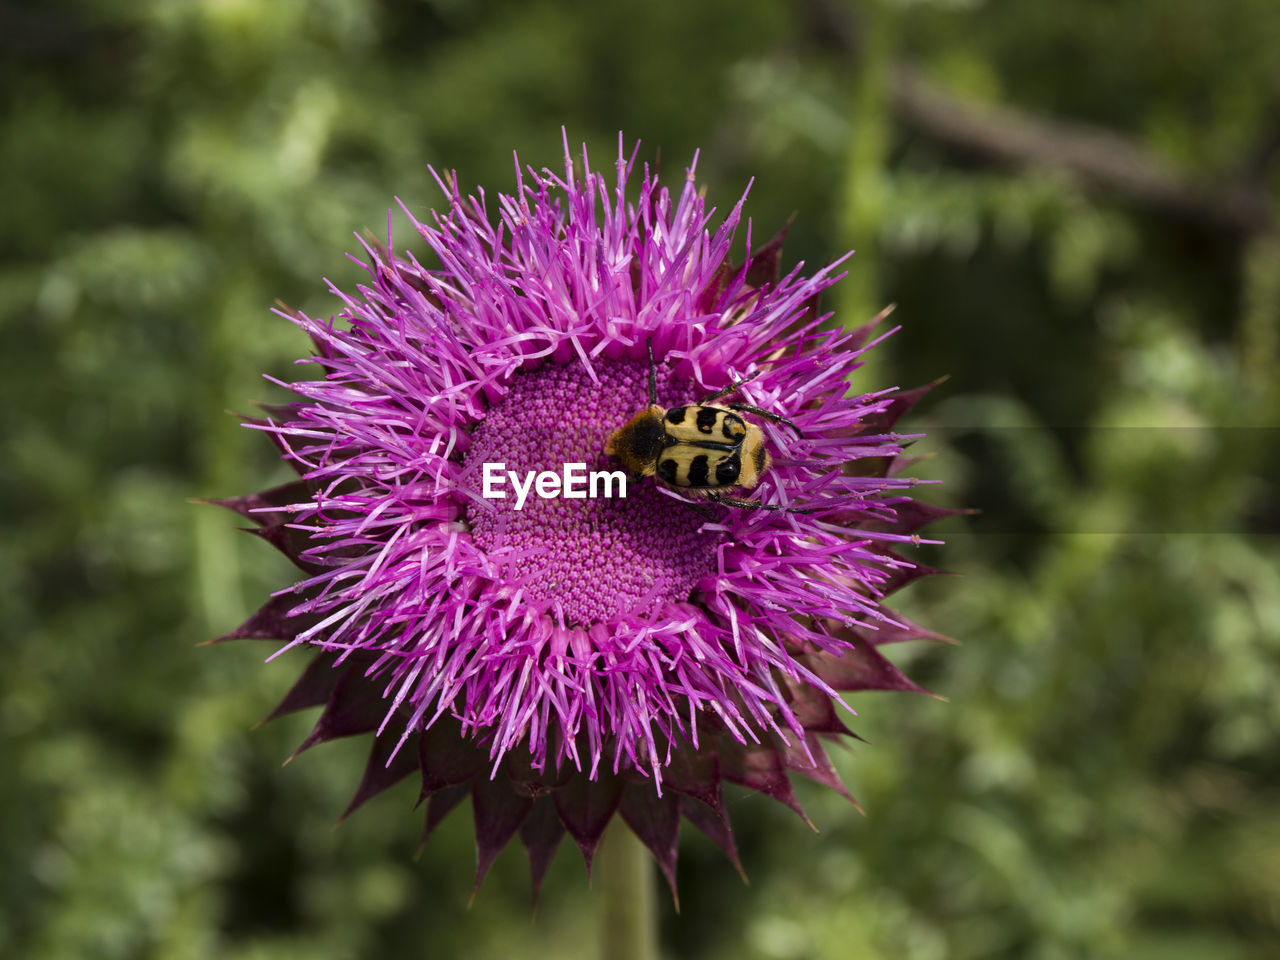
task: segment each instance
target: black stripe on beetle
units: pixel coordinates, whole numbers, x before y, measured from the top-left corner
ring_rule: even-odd
[[[684,421],[687,409],[685,406],[670,408],[666,413],[665,419],[672,424],[680,424]]]
[[[687,473],[689,485],[695,487],[703,487],[708,485],[709,470],[708,457],[703,453],[692,458]],[[719,472],[719,466],[716,471]]]
[[[738,454],[736,453],[731,456],[720,460],[715,469],[716,486],[726,486],[735,484],[741,474],[741,464]]]
[[[659,478],[669,483],[673,484],[677,484],[677,464],[675,459],[662,459],[658,465],[656,473]]]
[[[719,416],[723,412],[714,408],[705,406],[697,408],[696,423],[698,430],[703,433],[710,434],[713,430]]]

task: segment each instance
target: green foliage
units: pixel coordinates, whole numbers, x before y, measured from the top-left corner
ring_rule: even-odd
[[[0,378],[8,399],[0,487],[3,668],[0,672],[0,956],[94,958],[591,957],[596,905],[572,850],[560,853],[531,923],[522,858],[504,854],[468,911],[473,851],[465,810],[432,838],[419,862],[413,789],[398,787],[333,831],[364,763],[360,743],[331,744],[278,768],[308,728],[305,715],[251,730],[287,687],[299,661],[253,643],[198,650],[292,573],[223,515],[186,498],[241,493],[285,476],[269,447],[223,411],[279,398],[258,373],[287,377],[307,345],[268,309],[277,298],[320,315],[334,309],[321,277],[349,285],[354,230],[382,229],[395,195],[422,213],[438,200],[427,162],[495,192],[512,184],[510,149],[536,165],[556,162],[561,123],[605,162],[621,127],[672,180],[701,144],[700,174],[722,206],[756,175],[749,208],[759,237],[798,212],[787,255],[815,263],[857,246],[845,321],[892,299],[904,326],[862,387],[951,377],[907,427],[928,431],[918,475],[944,481],[935,499],[984,511],[940,524],[946,548],[922,548],[921,558],[964,575],[908,588],[908,614],[962,641],[899,652],[898,661],[945,698],[855,697],[864,745],[837,760],[867,816],[816,789],[802,791],[820,837],[757,796],[734,804],[749,888],[700,836],[683,839],[681,912],[663,911],[663,950],[674,958],[1265,958],[1280,952],[1280,572],[1276,504],[1280,245],[1154,211],[1043,169],[990,164],[894,122],[887,71],[902,56],[957,95],[1116,130],[1151,150],[1169,169],[1215,184],[1248,169],[1275,109],[1280,10],[1271,0],[980,3],[968,2],[622,4],[337,0],[66,1],[5,10],[0,160]],[[855,62],[817,9],[860,15]]]

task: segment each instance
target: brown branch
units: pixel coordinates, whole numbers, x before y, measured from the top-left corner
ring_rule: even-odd
[[[1274,113],[1272,130],[1266,131],[1240,173],[1215,186],[1198,182],[1170,168],[1159,156],[1115,132],[1085,124],[1040,118],[1007,106],[969,102],[940,89],[909,63],[898,66],[889,82],[890,103],[898,122],[932,139],[994,162],[1056,170],[1078,179],[1086,188],[1107,191],[1146,208],[1215,228],[1248,235],[1272,231],[1276,223],[1265,184],[1272,163],[1280,158],[1280,105]],[[858,8],[828,0],[807,0],[806,6],[815,37],[847,59],[858,58],[862,41]]]
[[[1252,149],[1247,154],[1240,170],[1239,177],[1241,182],[1254,185],[1260,190],[1264,189],[1274,165],[1280,157],[1280,89],[1273,91],[1268,109],[1265,113],[1266,118],[1255,141]]]
[[[892,105],[900,122],[934,139],[999,162],[1057,170],[1077,178],[1087,186],[1108,190],[1153,210],[1196,221],[1215,228],[1250,234],[1270,230],[1274,223],[1267,196],[1258,183],[1242,180],[1215,188],[1199,184],[1170,169],[1158,156],[1116,133],[1083,124],[1044,120],[1005,106],[973,104],[946,93],[909,66],[899,66],[891,82]]]

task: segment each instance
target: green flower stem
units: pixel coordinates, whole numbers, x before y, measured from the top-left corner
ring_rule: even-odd
[[[1280,354],[1280,272],[1275,268],[1280,261],[1280,238],[1269,234],[1251,241],[1246,248],[1244,278],[1244,314],[1240,327],[1240,359],[1246,383],[1264,403],[1276,401],[1274,366]]]
[[[656,915],[652,865],[650,855],[642,843],[622,822],[614,821],[606,835],[594,872],[599,881],[603,900],[600,922],[601,960],[656,960]]]
[[[892,186],[886,173],[892,135],[888,85],[892,71],[893,35],[892,13],[883,0],[867,0],[859,5],[859,50],[851,80],[849,101],[850,137],[846,150],[838,227],[841,249],[852,249],[857,252],[843,267],[848,274],[834,290],[836,316],[851,329],[861,327],[883,308],[881,282],[878,269],[878,239]],[[863,384],[875,382],[884,357],[874,351],[865,356],[856,381]]]

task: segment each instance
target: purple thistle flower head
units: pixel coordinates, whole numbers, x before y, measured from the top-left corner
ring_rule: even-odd
[[[898,553],[938,511],[908,499],[895,422],[925,390],[849,395],[847,385],[881,317],[855,332],[830,327],[816,305],[839,267],[779,274],[781,235],[733,266],[730,248],[742,224],[742,200],[719,222],[695,187],[693,166],[673,194],[645,167],[639,177],[621,142],[613,176],[576,168],[566,142],[565,173],[518,171],[514,195],[464,197],[453,176],[440,179],[449,209],[412,223],[432,265],[372,239],[363,243],[367,280],[328,321],[284,312],[314,340],[314,379],[285,385],[298,399],[249,423],[273,439],[300,479],[261,494],[218,502],[253,520],[260,535],[290,556],[305,574],[224,639],[265,635],[318,653],[273,715],[323,704],[320,720],[299,750],[335,737],[373,732],[372,754],[351,808],[411,773],[421,777],[427,833],[467,794],[474,806],[479,856],[477,881],[517,830],[529,850],[535,889],[566,830],[589,860],[607,823],[618,812],[653,853],[673,887],[678,826],[683,815],[738,861],[721,794],[725,779],[764,792],[799,811],[787,774],[796,771],[845,793],[822,742],[849,733],[840,716],[842,690],[919,690],[877,650],[879,644],[934,635],[887,610],[884,596],[928,570]],[[688,406],[689,430],[730,432],[707,441],[678,442],[675,426],[656,442],[659,476],[626,479],[606,448],[612,433],[649,405],[652,382],[660,411]],[[762,469],[757,483],[715,485],[707,470],[744,455]],[[740,417],[751,433],[735,446],[728,424]],[[762,506],[725,505],[704,494],[726,493]]]

